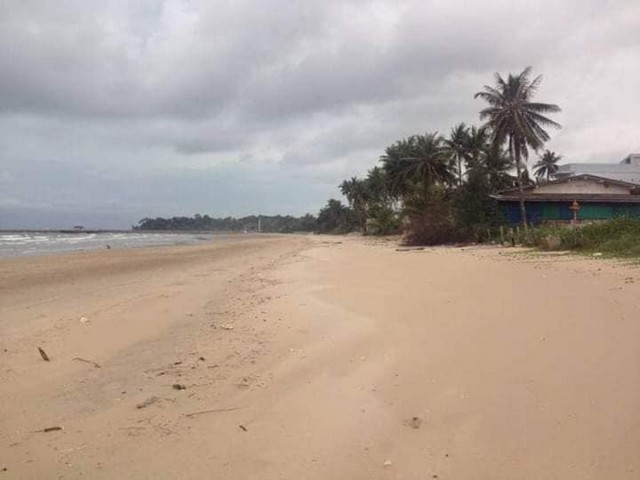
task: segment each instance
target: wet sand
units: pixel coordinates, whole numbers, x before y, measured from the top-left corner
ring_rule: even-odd
[[[0,478],[459,479],[640,479],[640,269],[612,262],[555,256],[526,256],[507,249],[451,248],[399,251],[392,242],[348,237],[273,236],[238,239],[202,246],[103,251],[38,258],[0,260],[0,470]],[[47,363],[40,357],[38,346],[51,358]]]

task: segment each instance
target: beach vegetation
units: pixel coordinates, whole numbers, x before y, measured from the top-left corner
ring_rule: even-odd
[[[358,222],[357,215],[353,209],[345,205],[341,201],[334,199],[330,199],[325,206],[320,211],[317,218],[316,227],[316,231],[320,233],[348,233],[357,228]]]
[[[474,96],[485,101],[489,105],[480,112],[480,118],[486,121],[485,126],[490,129],[493,143],[497,145],[505,145],[507,152],[516,168],[517,187],[520,195],[520,208],[524,229],[527,230],[526,209],[523,194],[523,189],[530,180],[526,166],[529,155],[529,150],[539,151],[550,138],[546,128],[560,128],[559,124],[545,115],[561,111],[559,106],[552,104],[532,101],[542,81],[541,75],[531,79],[532,68],[528,67],[518,74],[509,74],[505,80],[499,73],[495,73],[495,86],[484,86],[483,90]]]
[[[237,218],[232,217],[214,218],[207,215],[196,214],[192,217],[180,216],[165,218],[161,217],[153,218],[143,218],[132,229],[137,230],[162,231],[197,231],[230,232],[248,232],[257,231],[259,227],[261,232],[274,233],[312,232],[316,230],[317,218],[309,214],[299,217],[277,215],[273,216],[263,215],[258,216],[254,215]]]
[[[564,226],[548,226],[535,228],[532,234],[523,239],[523,244],[540,248],[544,250],[565,250],[588,254],[601,254],[607,256],[627,258],[640,257],[640,220],[623,216],[606,221],[590,224],[572,226],[568,228]]]
[[[546,149],[534,166],[534,173],[537,179],[542,179],[549,181],[551,175],[555,174],[559,170],[559,166],[558,164],[562,157],[554,152],[547,150]]]
[[[561,126],[547,115],[561,111],[557,105],[540,102],[533,100],[543,78],[539,76],[532,79],[532,69],[528,67],[518,74],[511,73],[505,78],[499,74],[495,74],[495,85],[485,87],[474,96],[488,103],[480,112],[481,125],[472,125],[462,122],[454,125],[446,136],[433,132],[410,135],[387,146],[379,159],[379,165],[370,170],[365,178],[352,177],[341,183],[339,187],[355,217],[356,229],[365,234],[403,233],[405,243],[414,245],[488,240],[504,220],[492,195],[506,189],[517,188],[522,195],[523,187],[535,184],[527,165],[530,151],[539,153],[550,137],[547,129]],[[535,165],[536,179],[547,178],[557,171],[557,164],[561,156],[546,150]],[[524,202],[520,194],[522,218],[526,218]]]

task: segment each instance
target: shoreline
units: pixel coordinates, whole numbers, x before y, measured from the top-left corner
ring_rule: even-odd
[[[395,243],[371,238],[294,235],[271,236],[191,246],[85,252],[73,255],[0,260],[0,411],[0,465],[6,478],[141,478],[400,478],[591,479],[632,479],[640,472],[639,376],[634,373],[640,349],[640,324],[637,319],[638,268],[572,256],[528,258],[502,254],[500,249],[466,247],[397,251]],[[37,348],[43,348],[51,361],[42,360]]]
[[[0,259],[17,258],[27,258],[93,251],[185,246],[190,245],[200,245],[213,242],[240,241],[255,238],[266,238],[279,234],[237,233],[160,232],[140,232],[136,231],[126,232],[80,232],[64,233],[51,231],[47,232],[22,232],[0,234]]]

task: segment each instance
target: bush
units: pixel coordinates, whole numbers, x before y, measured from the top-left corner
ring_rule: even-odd
[[[432,245],[454,243],[461,240],[461,236],[459,231],[455,226],[450,211],[449,205],[445,202],[432,202],[421,212],[408,215],[405,230],[404,243],[407,245]]]
[[[367,219],[366,228],[367,234],[374,235],[390,235],[398,233],[400,228],[400,222],[397,214],[391,206],[385,205],[375,205],[369,213],[370,217]]]
[[[581,226],[567,226],[545,227],[534,229],[528,244],[548,250],[574,250],[588,252],[599,252],[620,257],[635,257],[640,256],[640,220],[624,217],[620,217],[609,221]]]

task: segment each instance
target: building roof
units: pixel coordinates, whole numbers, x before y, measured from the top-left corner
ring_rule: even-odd
[[[559,170],[551,176],[556,179],[584,174],[588,174],[640,185],[640,154],[632,153],[627,156],[619,163],[571,163],[559,166]]]
[[[636,184],[588,174],[581,174],[583,175],[570,176],[547,182],[540,185],[532,185],[523,188],[524,194],[524,198],[526,202],[568,202],[570,203],[574,201],[591,203],[595,202],[606,203],[627,203],[640,204],[640,185]],[[628,188],[629,194],[577,193],[547,193],[533,192],[547,185],[554,185],[573,182],[578,180],[584,180],[596,182],[602,184],[607,184],[621,186]],[[499,201],[519,201],[520,197],[518,189],[509,189],[491,197]]]
[[[524,189],[525,193],[533,191],[545,186],[567,183],[570,183],[577,180],[583,180],[592,181],[597,183],[615,185],[629,188],[631,193],[640,193],[640,184],[613,179],[597,175],[587,174],[577,175],[567,176],[563,177],[539,184],[530,185],[522,188]],[[500,192],[500,195],[519,192],[518,188],[514,188]],[[536,195],[546,195],[542,194],[536,193]],[[603,194],[594,194],[598,196]]]

